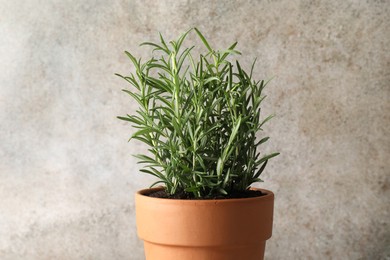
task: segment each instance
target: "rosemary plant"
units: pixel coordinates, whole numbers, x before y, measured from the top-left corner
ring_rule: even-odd
[[[144,62],[135,58],[131,53],[125,52],[135,67],[135,73],[128,76],[117,75],[124,79],[133,86],[133,90],[123,90],[139,104],[139,108],[134,114],[118,118],[132,123],[137,130],[129,139],[136,139],[148,145],[150,155],[135,155],[146,166],[140,171],[156,176],[159,180],[152,185],[163,184],[168,194],[184,193],[193,198],[207,198],[224,195],[239,191],[245,191],[252,183],[262,181],[259,177],[266,166],[269,159],[278,155],[278,152],[262,156],[257,148],[270,138],[264,137],[258,140],[255,135],[272,116],[260,121],[261,104],[265,97],[262,92],[266,84],[263,80],[256,81],[252,79],[254,63],[249,73],[243,69],[238,61],[232,63],[229,59],[232,54],[241,54],[235,50],[237,42],[232,45],[225,51],[214,50],[198,29],[193,28],[208,51],[195,59],[192,54],[194,46],[186,48],[182,47],[186,37],[192,29],[183,34],[175,41],[166,42],[160,33],[160,43],[145,42],[140,45],[153,46],[153,53],[159,55]]]

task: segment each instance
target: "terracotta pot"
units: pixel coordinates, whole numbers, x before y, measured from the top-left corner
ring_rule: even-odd
[[[153,198],[145,195],[162,188],[140,190],[136,195],[136,218],[138,235],[144,242],[146,260],[255,260],[263,259],[266,240],[270,238],[272,233],[274,195],[271,191],[260,189],[265,195],[260,197],[237,199],[207,200],[184,200]]]

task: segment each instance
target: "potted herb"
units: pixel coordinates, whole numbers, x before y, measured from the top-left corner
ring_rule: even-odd
[[[279,153],[274,153],[263,156],[258,150],[259,146],[268,141],[268,136],[258,139],[256,135],[271,116],[260,121],[261,103],[265,97],[262,92],[266,84],[263,80],[257,81],[252,79],[253,65],[250,72],[245,71],[237,60],[234,64],[230,59],[231,54],[240,54],[235,48],[237,43],[232,44],[226,51],[215,51],[197,28],[185,33],[175,41],[166,42],[160,33],[160,43],[146,42],[140,45],[152,46],[154,57],[145,62],[126,52],[136,70],[134,74],[127,76],[118,75],[132,85],[132,90],[122,90],[130,95],[140,106],[134,114],[118,118],[130,122],[138,130],[130,137],[145,143],[149,148],[150,155],[135,155],[146,166],[140,171],[155,176],[157,180],[152,186],[163,185],[159,187],[142,190],[136,193],[136,216],[138,235],[144,242],[146,259],[172,260],[179,259],[235,259],[262,259],[264,255],[265,241],[271,237],[272,229],[274,194],[269,190],[250,188],[253,183],[261,181],[259,177],[270,159]],[[194,57],[192,53],[194,47],[183,48],[183,43],[190,31],[195,31],[200,40],[207,49],[207,53]]]

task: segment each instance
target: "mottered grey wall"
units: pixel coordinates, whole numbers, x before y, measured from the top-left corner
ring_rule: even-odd
[[[137,190],[148,186],[155,179],[138,173],[139,166],[130,155],[147,149],[139,142],[125,142],[134,130],[114,117],[135,111],[136,104],[120,90],[128,85],[113,74],[117,72],[125,74],[134,70],[122,51],[128,50],[139,56],[149,56],[149,49],[137,46],[144,40],[158,41],[158,32],[172,40],[191,27],[197,26],[216,49],[224,49],[236,40],[243,54],[240,59],[246,67],[257,57],[256,78],[263,79],[274,77],[266,90],[265,113],[278,115],[263,129],[272,138],[263,149],[267,151],[280,151],[281,155],[271,160],[263,174],[264,182],[257,185],[274,191],[276,195],[273,238],[267,242],[266,259],[390,259],[390,253],[390,101],[390,2],[381,0],[313,1],[296,0],[256,1],[195,1],[191,0],[133,1],[2,1],[0,7],[0,259],[143,259],[142,243],[136,238],[133,194]],[[197,38],[191,36],[188,41],[196,44]]]

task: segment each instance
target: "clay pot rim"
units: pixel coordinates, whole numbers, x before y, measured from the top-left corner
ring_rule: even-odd
[[[161,203],[177,203],[179,202],[185,204],[205,204],[228,203],[249,202],[261,200],[266,201],[274,199],[274,194],[272,191],[260,188],[256,188],[252,187],[249,189],[253,190],[257,190],[261,191],[264,195],[255,197],[245,198],[239,198],[217,199],[170,199],[166,198],[150,197],[145,194],[165,189],[162,187],[157,187],[153,188],[143,189],[136,192],[136,196],[138,196],[144,200],[160,200]]]

